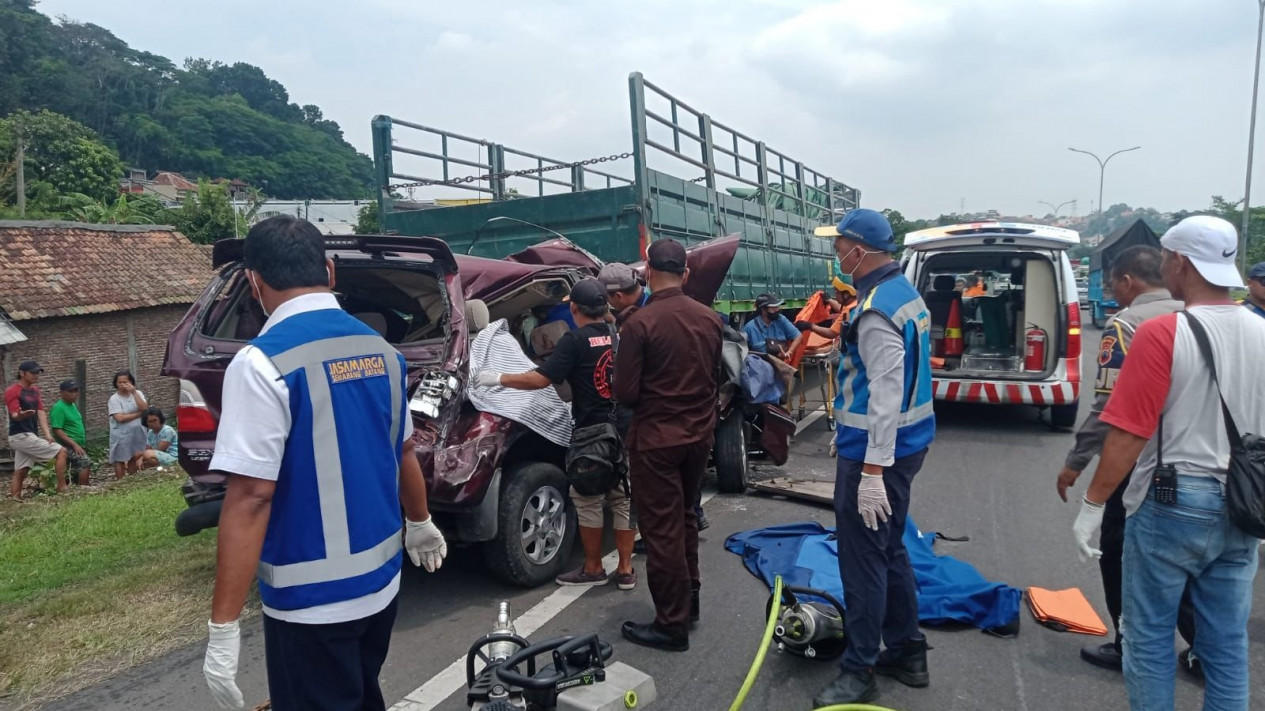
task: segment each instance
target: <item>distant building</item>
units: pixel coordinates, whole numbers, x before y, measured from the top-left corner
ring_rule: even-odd
[[[249,183],[238,179],[229,180],[224,178],[217,178],[211,181],[214,184],[226,186],[230,199],[234,201],[243,201],[249,199],[251,195],[251,187]]]
[[[194,244],[172,227],[92,224],[50,221],[0,221],[0,309],[0,355],[5,383],[14,381],[19,362],[33,358],[46,370],[41,383],[46,408],[58,399],[58,382],[71,378],[82,380],[80,405],[90,437],[102,435],[108,430],[107,402],[113,391],[111,379],[116,370],[131,369],[152,404],[172,414],[179,398],[177,381],[159,376],[169,333],[214,276],[208,251]]]

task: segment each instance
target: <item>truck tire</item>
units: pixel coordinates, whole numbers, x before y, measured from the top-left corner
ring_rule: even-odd
[[[554,579],[568,562],[575,537],[577,524],[574,508],[568,496],[569,486],[564,471],[551,464],[533,461],[517,467],[508,474],[500,495],[497,537],[484,546],[485,559],[492,573],[506,582],[523,587],[535,587]]]
[[[723,493],[743,493],[747,489],[749,462],[747,446],[747,428],[742,412],[734,409],[728,416],[721,420],[717,428],[713,453],[719,491]]]
[[[1069,430],[1075,427],[1078,414],[1078,403],[1070,403],[1072,404],[1050,406],[1051,422],[1051,426],[1056,429],[1065,430]]]

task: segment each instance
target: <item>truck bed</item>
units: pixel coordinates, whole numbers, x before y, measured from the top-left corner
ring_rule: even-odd
[[[688,245],[728,234],[740,234],[742,244],[715,305],[719,311],[734,313],[749,311],[756,295],[769,291],[797,303],[828,284],[833,245],[812,235],[813,228],[835,221],[860,201],[858,191],[812,170],[697,111],[633,73],[630,79],[633,151],[600,162],[632,158],[631,178],[548,158],[384,116],[375,117],[373,124],[382,227],[389,233],[441,237],[457,252],[499,259],[558,233],[604,261],[638,262],[649,240],[671,237]],[[399,198],[401,187],[462,188],[482,195],[458,206],[429,207]],[[403,146],[395,131],[419,131],[441,139],[438,153]],[[408,174],[394,169],[396,156],[429,159],[432,171],[429,175]],[[479,145],[488,162],[454,159],[452,149],[464,142]],[[701,175],[684,178],[647,166],[650,155]],[[506,187],[510,180],[528,181],[537,194],[529,198]],[[536,169],[506,170],[509,159],[536,164]],[[458,182],[449,176],[458,172],[487,179]]]

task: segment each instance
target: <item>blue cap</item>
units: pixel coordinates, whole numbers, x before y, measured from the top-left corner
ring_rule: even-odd
[[[898,250],[890,222],[882,213],[870,209],[858,208],[846,213],[837,226],[826,226],[815,229],[815,236],[833,238],[842,237],[855,241],[877,250],[892,253]]]
[[[1250,267],[1248,271],[1248,280],[1258,280],[1265,279],[1265,262],[1259,262]]]

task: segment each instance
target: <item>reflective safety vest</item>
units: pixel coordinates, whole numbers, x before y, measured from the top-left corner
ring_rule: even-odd
[[[383,589],[402,568],[402,520],[399,499],[399,468],[407,406],[405,359],[377,333],[341,309],[325,309],[290,316],[250,342],[273,362],[288,388],[291,425],[273,499],[258,572],[262,603],[277,610],[293,610],[355,599]]]
[[[920,295],[902,274],[897,273],[878,284],[862,297],[852,317],[848,332],[848,348],[841,356],[838,372],[838,389],[835,400],[835,418],[837,423],[836,446],[839,456],[856,461],[864,461],[868,443],[869,380],[856,343],[856,325],[865,314],[872,311],[882,314],[902,336],[905,348],[904,377],[904,392],[897,424],[895,457],[899,458],[919,452],[929,446],[935,436],[935,425],[930,357],[931,353],[929,312]]]

